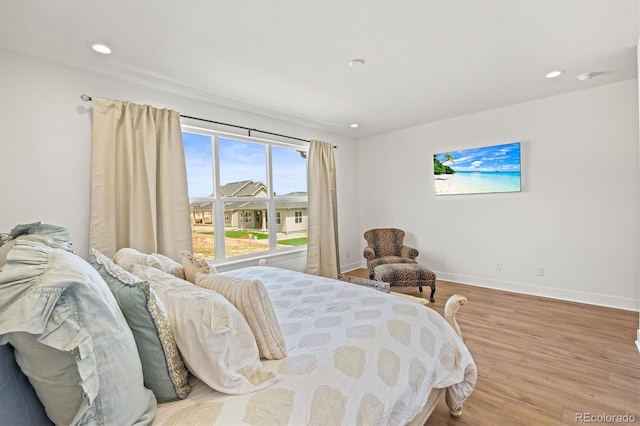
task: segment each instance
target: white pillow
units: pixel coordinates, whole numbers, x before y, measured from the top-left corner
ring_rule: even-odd
[[[264,369],[259,358],[259,354],[255,339],[245,319],[235,307],[220,294],[191,284],[174,276],[151,267],[136,264],[133,273],[148,282],[166,307],[176,341],[188,370],[212,388],[221,392],[233,394],[243,394],[264,388],[275,382],[278,377],[275,372]]]
[[[249,280],[218,274],[207,274],[197,273],[196,278],[196,285],[218,292],[226,298],[237,308],[247,321],[254,335],[262,358],[271,359],[283,359],[287,354],[285,340],[264,284],[259,280]]]
[[[216,269],[212,266],[205,260],[199,258],[192,253],[185,250],[181,252],[182,260],[182,264],[184,268],[185,279],[195,285],[196,274],[198,273],[213,274],[217,273]]]
[[[135,265],[138,264],[150,266],[165,272],[164,267],[160,260],[148,254],[142,253],[132,248],[120,248],[114,256],[113,261],[128,272],[132,272]]]
[[[152,253],[151,256],[155,258],[162,263],[165,272],[169,273],[181,279],[185,279],[184,269],[183,265],[175,261],[169,257],[163,255],[158,253]]]

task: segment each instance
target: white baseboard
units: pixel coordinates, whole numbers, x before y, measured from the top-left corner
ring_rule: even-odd
[[[619,297],[593,293],[549,287],[540,286],[526,283],[504,281],[458,274],[454,274],[438,271],[433,271],[436,275],[438,279],[469,285],[538,296],[568,301],[601,306],[638,312],[639,308],[639,304],[637,299]]]
[[[357,269],[361,268],[363,267],[360,261],[359,260],[354,262],[346,264],[341,264],[340,267],[340,272],[343,273]],[[364,267],[366,268],[366,264]]]

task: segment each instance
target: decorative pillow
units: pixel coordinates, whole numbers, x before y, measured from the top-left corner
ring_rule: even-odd
[[[253,335],[245,319],[235,307],[220,294],[191,284],[174,276],[150,267],[135,265],[134,274],[149,282],[164,304],[168,312],[177,343],[189,371],[212,388],[221,392],[233,394],[243,394],[264,388],[274,383],[278,377],[274,372],[264,369],[260,361],[258,349]]]
[[[51,420],[47,416],[43,406],[27,378],[20,369],[15,360],[13,347],[10,344],[0,345],[0,399],[2,406],[0,413],[0,425],[52,425]]]
[[[2,241],[0,241],[0,272],[6,263],[6,258],[8,253],[13,247],[18,239],[26,239],[32,241],[40,242],[50,247],[61,248],[72,252],[71,246],[70,237],[67,229],[60,226],[44,224],[40,222],[30,224],[18,225],[11,230],[9,234],[2,234]]]
[[[95,249],[91,249],[89,261],[100,274],[111,290],[133,334],[142,365],[145,386],[152,390],[159,402],[163,402],[186,398],[189,394],[188,374],[182,358],[178,350],[164,306],[149,284],[136,276],[126,271],[106,256]]]
[[[112,294],[98,272],[80,257],[64,250],[49,247],[39,243],[19,239],[7,258],[7,263],[0,275],[0,345],[8,342],[15,348],[15,359],[33,386],[49,417],[55,424],[125,424],[150,423],[155,413],[156,401],[152,392],[144,387],[142,369],[133,336]]]
[[[371,288],[382,292],[389,293],[390,291],[390,283],[380,281],[359,277],[341,274],[338,277],[339,280]]]
[[[70,236],[68,230],[64,227],[56,225],[44,224],[40,222],[15,226],[9,233],[9,239],[16,239],[20,237],[29,237],[28,239],[32,241],[37,241],[54,248],[62,248],[72,252]]]
[[[181,279],[185,279],[184,269],[183,265],[179,263],[168,257],[158,253],[152,253],[151,256],[152,256],[162,263],[165,272],[169,273]]]
[[[184,268],[185,279],[195,285],[196,275],[197,273],[212,274],[217,273],[216,268],[210,265],[204,260],[197,257],[193,254],[187,251],[181,251],[182,259],[182,264]]]
[[[199,273],[196,277],[196,285],[215,291],[221,294],[237,308],[247,321],[253,333],[262,358],[271,359],[283,359],[287,354],[285,340],[264,284],[259,280],[246,280],[221,274],[205,274]]]
[[[166,271],[165,270],[161,261],[152,255],[142,253],[132,248],[120,248],[114,256],[113,261],[127,271],[132,273],[134,265],[139,264],[153,267],[162,271]]]

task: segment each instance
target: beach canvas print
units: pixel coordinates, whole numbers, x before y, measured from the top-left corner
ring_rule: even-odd
[[[521,188],[521,167],[520,142],[513,143],[434,154],[433,160],[434,164],[434,175],[435,195],[441,195],[485,193],[508,192],[519,192]]]

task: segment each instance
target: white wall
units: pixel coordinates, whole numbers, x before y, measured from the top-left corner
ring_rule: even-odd
[[[408,233],[406,242],[420,250],[419,263],[432,268],[439,278],[471,284],[634,310],[639,307],[638,236],[639,199],[638,94],[636,79],[397,131],[358,140],[360,223],[362,230],[375,227],[401,227]],[[434,196],[432,159],[434,153],[505,143],[522,141],[522,193]],[[536,266],[544,266],[544,277],[536,276]],[[496,261],[502,262],[502,271],[495,270]]]
[[[315,138],[330,142],[337,146],[336,157],[338,178],[339,226],[340,245],[343,269],[353,269],[352,261],[345,256],[360,251],[358,228],[358,205],[352,194],[357,191],[356,154],[356,142],[351,138],[283,121],[224,107],[121,81],[112,78],[30,58],[0,50],[0,232],[8,232],[15,224],[39,221],[66,226],[70,230],[76,251],[85,257],[88,251],[90,192],[91,104],[80,101],[80,95],[84,93],[97,97],[119,99],[173,109],[188,115],[247,126],[308,139]],[[269,259],[269,264],[300,270],[305,268],[306,251],[295,255]]]

